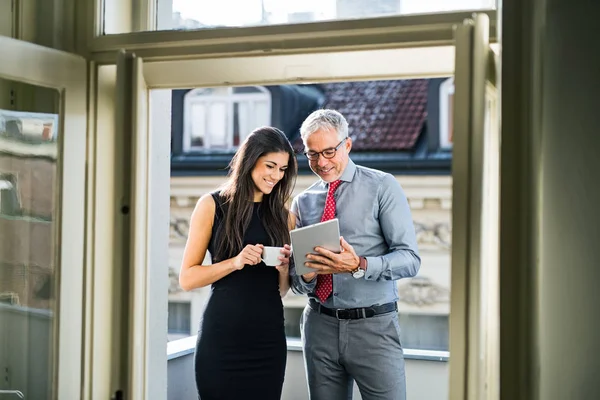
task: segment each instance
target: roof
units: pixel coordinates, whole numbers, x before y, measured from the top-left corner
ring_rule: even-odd
[[[349,134],[353,140],[352,159],[358,164],[395,174],[411,174],[446,175],[451,173],[452,151],[440,148],[439,137],[439,87],[447,78],[396,80],[297,85],[303,90],[289,87],[295,85],[269,86],[273,97],[273,124],[287,133],[297,152],[299,160],[299,174],[312,173],[303,153],[303,144],[299,137],[299,125],[313,111],[320,108],[336,109],[343,113],[349,122]],[[186,153],[182,151],[182,134],[183,108],[181,98],[178,104],[174,93],[174,100],[172,110],[174,133],[172,143],[171,176],[212,176],[216,174],[225,174],[233,153],[214,152],[206,153]]]
[[[322,88],[325,93],[326,101],[323,107],[337,110],[345,116],[349,125],[349,135],[353,140],[353,152],[392,152],[412,150],[414,147],[426,121],[427,113],[428,87],[429,81],[424,79],[352,82],[322,84]],[[294,148],[300,152],[304,149],[300,138],[294,141]]]

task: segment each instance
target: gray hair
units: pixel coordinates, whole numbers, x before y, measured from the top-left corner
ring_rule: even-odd
[[[334,130],[337,134],[340,141],[344,139],[348,136],[348,125],[347,121],[342,114],[335,110],[329,109],[319,109],[310,114],[305,120],[300,128],[300,132],[302,140],[305,144],[309,136],[320,129],[329,130]]]

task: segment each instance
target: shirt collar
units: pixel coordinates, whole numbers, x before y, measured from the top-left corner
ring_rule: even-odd
[[[356,172],[356,165],[350,158],[346,167],[341,175],[339,179],[340,180],[344,182],[352,182]],[[328,186],[328,183],[322,180],[321,179],[322,184],[326,187]]]

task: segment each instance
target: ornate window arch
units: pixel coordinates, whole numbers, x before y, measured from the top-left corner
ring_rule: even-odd
[[[231,150],[236,149],[249,133],[257,127],[271,124],[271,92],[264,87],[260,86],[251,86],[247,87],[226,87],[193,89],[184,96],[184,136],[183,145],[184,151]]]

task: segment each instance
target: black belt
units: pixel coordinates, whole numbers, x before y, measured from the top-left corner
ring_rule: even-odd
[[[381,305],[375,305],[370,307],[346,309],[332,309],[323,306],[311,298],[308,303],[313,310],[319,313],[334,317],[338,319],[356,319],[369,318],[378,315],[397,311],[397,302],[392,302]]]

